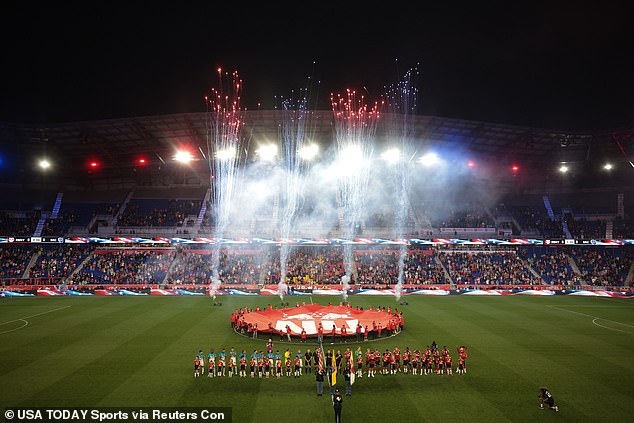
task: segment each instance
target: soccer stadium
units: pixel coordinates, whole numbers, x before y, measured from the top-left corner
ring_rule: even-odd
[[[467,421],[472,422],[625,422],[634,414],[634,301],[634,126],[598,130],[556,129],[419,113],[418,67],[413,65],[375,97],[362,85],[329,94],[326,108],[315,102],[313,80],[290,94],[280,92],[273,106],[249,109],[241,104],[245,85],[238,71],[217,68],[215,86],[204,96],[204,111],[60,122],[0,121],[0,404],[5,422],[138,421],[326,422],[339,410],[343,422]]]
[[[538,418],[534,388],[545,383],[555,390],[565,418],[576,421],[625,420],[631,406],[632,297],[634,226],[634,191],[617,146],[627,134],[560,134],[525,128],[429,117],[355,106],[353,95],[331,111],[312,111],[300,102],[279,110],[233,113],[212,106],[207,113],[38,126],[3,124],[3,146],[20,145],[15,160],[48,160],[59,168],[55,173],[41,162],[17,184],[5,179],[1,211],[2,301],[2,406],[133,407],[231,407],[234,421],[290,421],[308,415],[311,422],[330,418],[330,405],[315,396],[315,373],[303,368],[301,376],[256,377],[236,375],[208,378],[209,352],[234,349],[248,359],[271,339],[276,351],[324,350],[363,350],[364,357],[345,410],[348,421],[382,419],[380,398],[405,405],[392,412],[397,421],[478,415],[477,420],[533,421]],[[468,373],[416,374],[399,359],[396,373],[368,377],[366,350],[424,351],[433,341],[447,348],[457,369],[457,345],[468,348]],[[402,319],[389,331],[390,314],[382,332],[368,320],[357,336],[358,312],[386,311]],[[194,379],[191,365],[202,350],[203,374]],[[316,316],[328,324],[320,344],[315,324]],[[344,387],[343,366],[339,364],[339,386]],[[42,136],[47,138],[45,157],[40,149]],[[607,160],[621,167],[606,170]],[[252,318],[261,311],[274,315]]]

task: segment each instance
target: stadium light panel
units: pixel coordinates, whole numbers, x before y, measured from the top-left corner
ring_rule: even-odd
[[[51,168],[52,164],[49,160],[44,158],[44,159],[39,160],[38,165],[40,169],[45,170]]]
[[[392,148],[386,151],[381,154],[382,159],[391,164],[397,163],[401,158],[401,153],[399,149],[397,148]]]
[[[363,153],[360,147],[355,145],[352,145],[340,151],[339,159],[343,161],[346,165],[355,170],[359,169],[363,163]]]
[[[230,147],[223,150],[219,150],[215,153],[215,157],[219,160],[223,161],[227,161],[232,159],[236,157],[237,153],[236,149],[231,147]]]
[[[264,161],[270,162],[274,160],[277,155],[278,150],[277,145],[273,144],[267,144],[259,147],[256,151],[259,158]]]
[[[314,144],[310,144],[310,145],[305,146],[300,149],[299,154],[301,158],[308,161],[312,160],[316,157],[319,152],[319,148],[318,145]]]
[[[567,165],[563,164],[558,169],[560,173],[567,173],[569,171],[569,167]]]
[[[184,150],[179,150],[173,155],[173,160],[182,163],[187,164],[185,163],[190,163],[193,159],[194,158],[191,152]]]
[[[603,169],[609,171],[613,169],[613,165],[610,163],[605,163],[603,167]]]
[[[432,152],[428,152],[419,158],[419,163],[426,167],[434,166],[440,162],[440,159],[436,153]]]

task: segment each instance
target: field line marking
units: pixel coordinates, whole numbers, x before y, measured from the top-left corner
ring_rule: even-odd
[[[25,327],[30,323],[26,320],[22,319],[17,319],[13,321],[21,321],[25,323],[22,326],[9,330],[1,332],[0,331],[0,335],[16,331]]]
[[[598,320],[602,320],[632,328],[634,328],[634,326],[624,323],[594,316],[584,313],[574,311],[565,309],[555,306],[549,306],[559,310],[568,312],[588,317],[593,318],[592,323],[600,327],[608,329],[626,333],[633,334],[632,332],[626,331],[621,330],[604,326],[595,322]]]
[[[611,327],[604,326],[596,322],[598,320],[606,320],[608,319],[604,319],[596,318],[592,320],[592,323],[600,327],[615,331],[616,331],[629,334],[634,334],[634,333],[627,331],[614,328],[609,328]],[[627,326],[631,326],[617,322],[613,322],[616,323],[621,324]]]
[[[27,319],[56,311],[64,309],[71,307],[72,306],[66,306],[62,307],[47,311],[24,317],[1,323],[0,322],[0,326],[3,325],[14,322]]]

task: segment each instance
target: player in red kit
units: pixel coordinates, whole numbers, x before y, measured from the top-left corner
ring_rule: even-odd
[[[458,374],[465,374],[466,372],[466,365],[464,359],[461,357],[459,357],[456,372]]]
[[[277,357],[275,366],[276,368],[276,375],[278,379],[282,376],[282,359]]]
[[[296,377],[296,378],[300,376],[301,363],[301,359],[300,356],[296,356],[294,359],[294,377]]]
[[[448,375],[452,375],[452,358],[448,353],[444,358],[445,365],[445,369],[446,369]]]
[[[239,373],[240,377],[246,377],[246,373],[247,361],[245,356],[242,356],[239,361],[239,364],[240,368]]]
[[[225,377],[225,358],[223,357],[218,360],[217,368],[218,368],[217,372],[217,376]]]
[[[403,371],[406,375],[409,372],[411,360],[411,352],[407,346],[406,349],[403,354]]]
[[[235,365],[233,360],[230,358],[228,362],[228,377],[230,377],[231,378],[233,374],[235,369]]]
[[[412,356],[412,372],[413,376],[418,374],[418,369],[420,361],[420,352],[419,350],[415,350],[413,355]],[[421,373],[422,375],[422,370]]]
[[[375,368],[376,362],[375,355],[371,352],[368,356],[367,361],[368,373],[368,377],[375,377]]]
[[[265,360],[263,353],[261,352],[259,357],[258,358],[258,377],[261,378],[262,378],[264,371],[264,358]]]
[[[201,368],[200,360],[198,356],[196,356],[194,360],[194,376],[195,378],[200,376],[200,366]]]
[[[254,355],[250,358],[250,364],[249,362],[250,369],[250,373],[252,379],[253,377],[254,379],[257,366],[257,359]]]
[[[289,377],[291,376],[291,361],[290,359],[286,359],[285,365],[286,369],[286,376]]]

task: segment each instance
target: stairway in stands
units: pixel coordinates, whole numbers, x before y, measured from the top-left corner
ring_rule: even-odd
[[[197,233],[200,228],[201,227],[205,217],[211,194],[211,189],[207,189],[205,196],[203,200],[194,226]]]
[[[134,191],[130,191],[123,202],[119,208],[119,209],[113,218],[112,223],[112,227],[116,227],[118,220],[121,216],[125,210],[128,204],[132,198],[134,194]]]
[[[569,254],[566,254],[566,256],[568,260],[568,262],[573,271],[576,275],[581,276],[581,272],[576,262],[573,257]]]
[[[604,235],[606,239],[612,239],[613,237],[614,220],[609,220],[606,222],[605,233]]]
[[[548,196],[544,195],[543,198],[543,202],[546,209],[549,217],[550,217],[551,221],[555,221],[555,217],[550,201]]]
[[[41,254],[41,250],[37,249],[32,255],[27,266],[26,267],[21,278],[22,279],[26,279],[30,278],[30,272],[31,270],[35,265],[37,261]]]
[[[62,204],[63,192],[58,192],[55,202],[52,209],[50,213],[42,213],[38,222],[35,230],[33,234],[34,237],[38,237],[41,236],[44,226],[46,222],[47,218],[55,219],[57,218]]]
[[[437,265],[442,269],[445,279],[449,282],[450,286],[450,290],[455,290],[456,286],[455,282],[451,277],[448,271],[444,265],[441,259],[435,253],[434,256],[434,260],[436,264]]]
[[[57,195],[56,200],[52,209],[50,216],[50,218],[55,219],[59,216],[59,211],[61,208],[63,197],[63,192],[59,192]]]
[[[634,283],[634,261],[633,261],[630,266],[630,268],[628,272],[628,274],[625,281],[625,286],[632,286]]]
[[[574,219],[573,215],[572,214],[572,210],[565,208],[567,209],[562,209],[561,218],[562,227],[565,235],[567,239],[572,239],[573,237],[569,229],[567,220],[564,216],[569,215]]]

